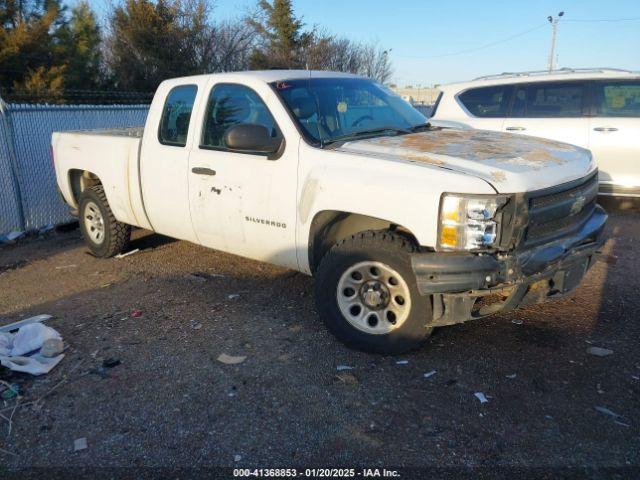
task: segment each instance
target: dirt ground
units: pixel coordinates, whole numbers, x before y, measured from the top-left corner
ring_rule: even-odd
[[[453,476],[472,467],[488,472],[531,472],[587,478],[637,478],[640,473],[640,295],[640,214],[637,209],[612,212],[606,249],[610,262],[597,262],[574,295],[558,301],[437,330],[422,349],[400,357],[377,356],[349,350],[328,334],[314,311],[313,280],[300,274],[138,230],[131,247],[141,251],[122,259],[99,260],[89,255],[76,230],[56,231],[0,248],[0,325],[40,313],[55,315],[47,323],[59,331],[69,345],[65,360],[47,376],[32,377],[0,368],[0,379],[21,385],[20,404],[38,402],[17,408],[15,398],[0,403],[0,477],[18,469],[44,467],[99,469],[143,467],[171,469],[217,467],[369,467],[422,468]],[[247,357],[243,363],[228,366],[216,359],[222,353]],[[592,345],[614,351],[604,358],[586,353]],[[88,448],[74,452],[74,439],[86,438]],[[113,368],[101,368],[108,358],[122,362]],[[483,392],[489,402],[481,403],[474,393]],[[340,364],[354,368],[338,372]]]

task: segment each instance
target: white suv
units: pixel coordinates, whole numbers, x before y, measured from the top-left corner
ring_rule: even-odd
[[[555,71],[512,73],[477,78],[469,82],[443,85],[432,118],[435,124],[451,121],[479,129],[511,132],[557,140],[590,149],[599,167],[600,194],[640,197],[640,73],[613,69],[564,69]]]

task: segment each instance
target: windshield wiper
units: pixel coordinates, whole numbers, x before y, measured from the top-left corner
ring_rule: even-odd
[[[379,128],[362,130],[348,134],[332,138],[323,142],[322,144],[323,146],[342,141],[346,141],[364,136],[375,136],[376,134],[388,132],[393,132],[396,134],[407,134],[412,133],[412,130],[402,128],[394,127],[381,127]]]

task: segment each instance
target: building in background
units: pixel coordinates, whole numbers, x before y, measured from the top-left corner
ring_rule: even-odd
[[[437,98],[439,91],[437,88],[408,86],[404,87],[398,87],[392,84],[388,87],[405,100],[414,105],[433,105]]]

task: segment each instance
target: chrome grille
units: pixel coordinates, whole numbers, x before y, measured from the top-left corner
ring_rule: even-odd
[[[598,179],[597,172],[577,182],[572,182],[566,189],[549,191],[535,192],[529,197],[528,205],[529,209],[529,222],[525,237],[525,244],[530,245],[550,241],[568,234],[580,228],[589,217],[595,208],[598,190]]]

